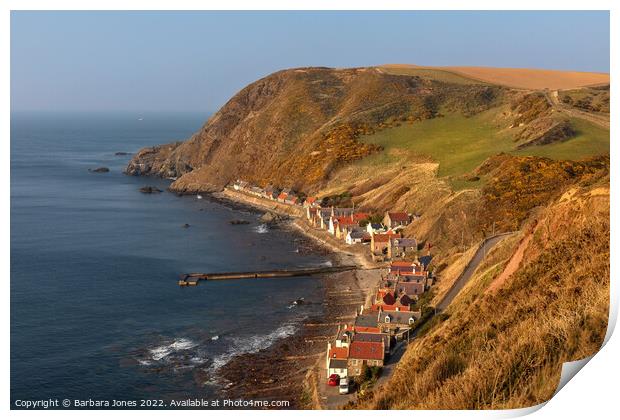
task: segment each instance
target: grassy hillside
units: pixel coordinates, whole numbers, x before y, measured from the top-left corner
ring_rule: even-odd
[[[524,156],[528,155],[546,157],[554,159],[567,159],[576,160],[591,156],[606,155],[610,154],[610,131],[584,120],[576,118],[571,118],[570,121],[576,132],[575,136],[567,141],[538,146],[533,146],[517,151],[510,151],[514,154]]]
[[[475,169],[480,163],[490,156],[510,149],[512,145],[511,139],[506,135],[501,135],[492,120],[493,112],[486,112],[468,118],[460,114],[450,114],[443,117],[417,122],[383,130],[371,135],[361,137],[360,140],[366,143],[380,145],[385,151],[381,155],[370,158],[380,165],[393,163],[395,159],[391,156],[407,153],[408,155],[426,157],[439,163],[438,177],[457,176]]]
[[[522,156],[539,156],[554,159],[570,159],[577,160],[593,156],[609,154],[609,131],[583,120],[572,118],[570,122],[577,135],[566,141],[517,149],[515,142],[507,130],[502,130],[497,123],[498,109],[493,109],[468,118],[460,114],[450,114],[446,116],[385,129],[370,135],[362,136],[360,141],[381,146],[383,151],[365,159],[364,164],[371,163],[378,168],[390,165],[407,158],[414,159],[426,158],[439,164],[438,177],[447,177],[455,190],[480,186],[480,182],[463,180],[463,175],[468,174],[489,157],[502,152]]]

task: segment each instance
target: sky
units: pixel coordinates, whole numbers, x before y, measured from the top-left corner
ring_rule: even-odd
[[[280,69],[307,66],[353,67],[395,63],[426,65],[460,65],[535,68],[584,71],[609,72],[610,33],[608,12],[298,12],[119,12],[12,11],[11,16],[11,106],[14,111],[57,111],[214,112],[247,84]]]

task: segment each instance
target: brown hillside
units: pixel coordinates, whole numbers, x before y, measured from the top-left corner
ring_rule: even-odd
[[[401,360],[393,376],[384,386],[365,396],[355,404],[355,408],[394,409],[495,409],[520,408],[539,404],[551,398],[558,384],[562,363],[584,358],[598,352],[606,332],[609,304],[609,189],[606,179],[594,184],[572,188],[536,215],[535,228],[518,269],[493,293],[485,293],[493,279],[500,274],[518,245],[518,241],[508,240],[491,254],[447,311],[439,316],[430,330],[412,343]]]
[[[274,183],[283,187],[311,189],[323,185],[334,169],[380,150],[375,146],[357,142],[358,136],[405,122],[432,118],[438,115],[440,107],[469,115],[491,107],[505,93],[502,88],[479,85],[463,86],[412,76],[387,74],[372,68],[349,69],[305,68],[277,72],[245,87],[226,104],[193,136],[170,153],[166,148],[164,156],[159,150],[149,148],[137,154],[126,169],[129,174],[151,174],[169,177],[180,177],[171,188],[181,192],[201,191],[218,188],[239,177],[258,184]]]

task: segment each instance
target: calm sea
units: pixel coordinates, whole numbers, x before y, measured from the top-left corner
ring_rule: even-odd
[[[126,176],[121,173],[131,156],[116,156],[114,152],[134,152],[146,146],[187,138],[203,124],[206,115],[107,115],[12,114],[11,123],[11,399],[117,399],[210,397],[221,383],[217,370],[236,354],[261,350],[280,338],[294,333],[304,318],[321,313],[322,286],[315,278],[247,280],[204,283],[197,287],[179,288],[176,283],[178,273],[194,271],[235,271],[329,264],[323,256],[298,252],[298,239],[283,229],[270,229],[259,222],[258,215],[228,208],[220,204],[195,197],[178,197],[168,192],[149,195],[137,191],[142,185],[157,185],[164,190],[168,181]],[[103,166],[110,167],[110,173],[90,173],[88,169]],[[302,296],[311,304],[291,306],[293,300]],[[229,225],[231,219],[251,220],[249,225]]]

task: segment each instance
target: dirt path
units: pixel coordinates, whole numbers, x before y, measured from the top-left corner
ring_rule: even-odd
[[[583,119],[597,125],[610,130],[610,118],[600,115],[590,113],[566,106],[559,100],[559,92],[556,90],[550,93],[548,92],[544,92],[546,98],[548,102],[553,108],[553,109],[570,117]]]
[[[534,226],[526,236],[521,241],[517,249],[500,275],[492,281],[487,290],[486,293],[492,293],[501,287],[504,283],[519,267],[523,258],[525,250],[526,250],[533,237]]]

